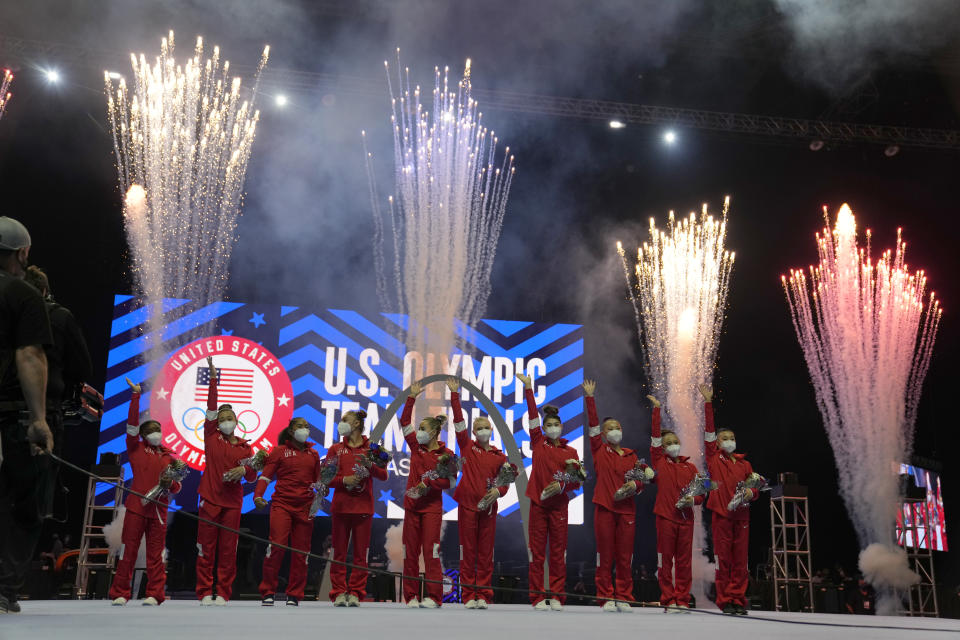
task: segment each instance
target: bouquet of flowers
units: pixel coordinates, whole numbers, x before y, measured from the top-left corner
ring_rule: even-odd
[[[751,473],[745,480],[739,482],[733,497],[728,504],[728,511],[734,511],[742,506],[749,506],[749,502],[754,492],[771,490],[767,479],[759,474],[755,473]]]
[[[552,489],[550,484],[541,492],[541,500],[545,500],[563,492],[567,484],[583,483],[587,477],[587,472],[582,462],[576,459],[569,459],[565,461],[565,468],[555,473],[552,479],[557,483],[557,487]]]
[[[375,466],[385,469],[392,459],[392,453],[380,444],[376,443],[370,443],[369,448],[359,462],[354,465],[353,470],[356,477],[360,479],[364,479],[370,476],[370,467]]]
[[[329,486],[338,473],[338,462],[337,458],[327,458],[322,461],[318,481],[310,486],[317,492],[310,507],[309,516],[314,517],[323,504],[325,498],[329,493]]]
[[[690,506],[686,504],[688,498],[693,498],[697,496],[704,495],[717,488],[717,483],[711,480],[708,472],[698,472],[686,487],[681,491],[680,496],[676,504],[676,509],[683,509]]]
[[[239,466],[245,466],[257,471],[262,471],[269,456],[269,452],[265,450],[259,450],[257,453],[250,457],[239,460],[237,464]],[[223,480],[227,483],[227,475],[228,471],[224,476]]]
[[[614,501],[622,500],[634,496],[640,486],[650,483],[655,476],[654,470],[646,464],[644,459],[640,459],[635,466],[626,472],[624,476],[625,484],[618,489],[614,495]]]
[[[142,505],[146,505],[151,502],[169,493],[169,488],[172,483],[181,481],[189,474],[190,470],[186,463],[178,459],[173,459],[161,473],[159,479],[159,483],[147,492],[141,500]]]
[[[516,479],[519,473],[517,466],[509,462],[505,462],[499,469],[496,478],[487,478],[487,489],[498,488],[507,486],[513,483]],[[484,511],[490,508],[497,498],[493,497],[484,496],[477,504],[478,511]]]
[[[425,484],[427,480],[432,480],[445,478],[454,479],[458,474],[461,467],[461,459],[451,452],[447,452],[440,455],[437,460],[437,464],[435,468],[427,471],[421,476],[421,483]],[[419,484],[406,491],[406,496],[416,499],[425,495],[427,491],[419,488]]]

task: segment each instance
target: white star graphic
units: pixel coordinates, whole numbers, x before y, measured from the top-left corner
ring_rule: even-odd
[[[161,400],[166,400],[168,395],[169,395],[169,391],[166,391],[162,386],[156,393],[156,397]]]
[[[280,407],[281,406],[287,406],[287,405],[289,401],[291,399],[284,394],[277,398]]]

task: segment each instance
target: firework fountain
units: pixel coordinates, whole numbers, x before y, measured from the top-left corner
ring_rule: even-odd
[[[729,197],[724,203],[722,219],[718,220],[709,215],[705,204],[699,218],[694,213],[679,222],[670,211],[666,232],[657,228],[654,220],[650,219],[650,240],[639,249],[636,266],[631,271],[622,244],[618,242],[617,249],[621,257],[637,325],[647,378],[653,395],[663,401],[665,427],[677,432],[685,450],[704,469],[703,430],[703,407],[698,385],[711,385],[734,255],[724,248]],[[712,570],[703,553],[694,553],[693,590],[698,603],[705,602],[704,581],[712,581]],[[701,512],[696,511],[697,523],[694,530],[694,549],[704,549],[705,530],[699,521]]]
[[[145,302],[151,306],[151,362],[164,353],[160,332],[163,297],[188,298],[203,306],[221,298],[225,289],[246,172],[259,116],[254,107],[256,84],[249,100],[242,99],[240,77],[229,77],[229,61],[221,62],[218,48],[205,60],[202,39],[198,39],[193,57],[181,66],[174,61],[174,39],[172,31],[162,43],[160,55],[151,66],[144,55],[131,55],[133,78],[130,87],[122,77],[115,87],[109,74],[105,74],[108,114],[113,134],[120,186],[126,194],[124,210],[126,232],[132,252],[135,281]],[[263,53],[257,72],[257,81],[267,59],[269,47]],[[186,342],[197,336],[187,332],[180,339]]]
[[[878,613],[895,614],[900,606],[898,592],[919,579],[909,568],[905,553],[894,544],[895,520],[900,498],[895,463],[908,459],[922,385],[927,372],[942,311],[932,292],[927,300],[925,272],[909,273],[905,260],[906,244],[898,234],[895,251],[886,250],[874,264],[871,256],[869,230],[866,250],[858,247],[855,217],[846,203],[840,209],[832,232],[825,208],[826,227],[816,236],[820,264],[809,268],[810,285],[803,270],[794,270],[782,278],[794,325],[812,379],[818,404],[837,463],[840,488],[861,544],[860,568],[878,591]]]
[[[14,77],[11,71],[7,69],[2,69],[2,76],[0,76],[0,120],[5,113],[6,108],[13,95],[9,92],[9,87],[12,82]]]
[[[452,88],[448,68],[435,68],[432,112],[422,107],[420,87],[412,87],[408,68],[401,74],[398,53],[398,96],[394,91],[389,65],[385,62],[391,96],[395,170],[395,196],[390,196],[386,214],[381,210],[370,153],[366,153],[375,223],[375,256],[380,301],[385,309],[394,308],[410,317],[405,341],[408,350],[423,355],[420,375],[439,372],[441,362],[455,344],[455,322],[459,320],[468,328],[476,325],[485,310],[490,291],[490,276],[514,172],[513,159],[508,146],[499,165],[496,161],[498,138],[483,125],[477,102],[472,97],[469,59],[462,79]],[[388,266],[385,231],[388,224],[392,233],[393,266]]]

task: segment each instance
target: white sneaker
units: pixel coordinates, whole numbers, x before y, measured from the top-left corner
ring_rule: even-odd
[[[222,597],[223,596],[217,595],[213,603],[214,605],[219,606],[226,606],[227,602],[227,600]]]
[[[634,611],[631,605],[625,602],[617,602],[616,605],[618,612],[627,612],[629,613]]]
[[[112,606],[123,606],[127,603],[127,599],[123,597],[118,597],[112,601]]]
[[[202,606],[212,606],[214,602],[213,601],[213,596],[209,595],[202,597],[200,604]]]
[[[347,598],[347,603],[349,607],[360,607],[360,602],[358,597],[354,594],[350,594]]]
[[[417,609],[422,607],[417,599],[417,598],[413,598],[407,602],[407,607]]]
[[[148,597],[143,600],[142,605],[143,606],[158,606],[159,604],[157,600],[153,597]]]
[[[676,608],[678,613],[689,614],[690,612],[689,607],[686,605],[675,605],[675,609]]]
[[[420,606],[423,608],[433,609],[438,608],[438,604],[432,599],[426,596],[421,602]]]
[[[533,608],[538,611],[546,611],[550,610],[549,600],[545,599],[540,601],[535,604]]]
[[[605,612],[618,612],[617,606],[616,602],[607,600],[601,609]]]
[[[474,599],[472,599],[467,601],[463,606],[467,609],[476,609],[477,607],[477,601]]]
[[[478,599],[476,602],[476,607],[477,609],[481,609],[483,610],[488,609],[488,604],[486,600],[482,599]]]
[[[347,595],[341,592],[336,598],[333,603],[333,606],[338,607],[343,607],[347,606]]]
[[[563,607],[562,603],[557,599],[550,599],[550,608],[554,611],[562,611]]]
[[[664,608],[664,612],[670,614],[675,614],[682,613],[682,610],[676,605],[671,604]]]

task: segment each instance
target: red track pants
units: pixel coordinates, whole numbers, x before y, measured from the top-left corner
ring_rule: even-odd
[[[462,584],[468,585],[473,584],[483,586],[479,588],[463,586],[460,599],[464,602],[481,598],[489,603],[493,601],[493,591],[491,587],[493,570],[493,554],[497,513],[488,511],[480,512],[466,509],[461,506],[459,510],[460,566],[460,579]]]
[[[309,552],[313,533],[313,520],[309,518],[305,508],[294,512],[274,503],[270,508],[270,527],[269,538],[271,543],[266,552],[259,591],[262,597],[275,595],[278,583],[278,576],[286,551],[281,548],[275,548],[273,544],[286,545],[298,550]],[[306,583],[308,555],[295,554],[291,557],[289,576],[286,591],[287,596],[302,601]]]
[[[442,604],[442,576],[439,549],[442,513],[419,513],[408,509],[405,513],[402,536],[404,552],[403,575],[403,598],[406,603],[418,597],[419,585],[419,560],[421,551],[424,559],[425,579],[434,581],[424,585],[425,597],[429,597],[436,602],[438,606]]]
[[[232,585],[236,576],[236,558],[238,539],[238,534],[231,532],[201,521],[198,527],[198,531],[196,572],[197,576],[196,593],[198,600],[213,593],[213,570],[215,557],[217,562],[217,595],[229,600],[232,594]],[[216,505],[201,500],[199,516],[225,526],[236,529],[240,526],[241,508],[229,508]]]
[[[631,566],[635,532],[635,514],[624,514],[611,511],[599,504],[595,505],[594,520],[595,536],[598,553],[596,579],[597,595],[601,606],[608,600],[633,601],[633,586]],[[615,587],[611,576],[616,565],[616,576]]]
[[[565,596],[561,595],[566,589],[566,568],[565,561],[567,542],[567,505],[554,509],[547,509],[531,502],[528,527],[529,543],[529,578],[530,600],[533,605],[547,598],[553,598],[565,603]],[[542,593],[544,584],[544,560],[549,543],[549,594]]]
[[[332,513],[333,560],[345,563],[351,535],[353,539],[353,564],[367,568],[369,544],[373,517],[368,514],[348,514]],[[368,571],[352,567],[348,583],[346,566],[333,563],[330,572],[332,587],[329,596],[331,601],[341,594],[352,594],[361,600],[365,599]]]
[[[110,599],[121,597],[131,600],[131,580],[142,537],[146,534],[146,555],[147,583],[146,596],[155,598],[159,604],[164,601],[166,575],[163,554],[165,545],[166,525],[157,515],[145,516],[126,510],[121,535],[122,545],[116,571],[109,592]]]
[[[658,567],[657,572],[661,594],[659,603],[665,607],[673,604],[686,606],[690,603],[692,548],[694,525],[694,520],[680,522],[658,516],[656,516]]]
[[[746,607],[745,595],[749,579],[748,559],[749,519],[735,520],[721,516],[714,512],[712,518],[713,543],[717,566],[716,575],[717,606],[722,608],[727,604],[737,604]]]

